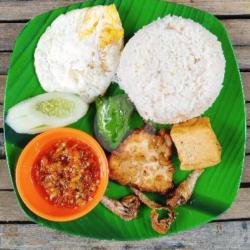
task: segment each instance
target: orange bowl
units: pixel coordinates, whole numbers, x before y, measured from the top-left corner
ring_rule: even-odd
[[[70,128],[55,128],[57,129],[52,129],[37,136],[28,143],[22,152],[18,160],[16,170],[16,183],[19,194],[23,201],[30,210],[39,216],[52,221],[68,221],[76,219],[83,216],[92,210],[101,200],[105,192],[108,182],[108,164],[106,156],[101,147],[94,138],[82,131]],[[33,165],[36,160],[38,155],[51,145],[61,139],[76,139],[81,141],[88,145],[96,154],[99,160],[100,168],[100,182],[93,199],[86,203],[86,205],[75,208],[59,207],[53,204],[52,204],[43,197],[36,186],[33,182],[33,179],[31,174]]]

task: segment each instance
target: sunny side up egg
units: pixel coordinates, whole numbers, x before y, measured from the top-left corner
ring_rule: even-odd
[[[35,64],[35,69],[40,83],[44,90],[48,92],[58,91],[79,94],[85,102],[89,103],[95,100],[96,97],[104,94],[110,83],[116,71],[119,62],[121,50],[123,46],[123,41],[124,31],[116,8],[114,4],[107,6],[98,6],[87,8],[74,10],[61,15],[54,20],[41,37],[37,45],[34,56]]]

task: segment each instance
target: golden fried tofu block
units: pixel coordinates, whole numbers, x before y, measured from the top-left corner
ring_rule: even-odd
[[[189,170],[200,169],[210,167],[218,164],[221,160],[221,147],[213,130],[211,126],[209,118],[195,118],[183,123],[174,125],[172,128],[170,135],[177,149],[179,159],[181,163],[180,168],[182,170]]]

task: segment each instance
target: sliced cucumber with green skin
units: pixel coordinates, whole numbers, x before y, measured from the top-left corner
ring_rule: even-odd
[[[95,120],[94,129],[96,138],[105,149],[110,152],[117,148],[129,131],[129,120],[134,109],[132,104],[128,99],[127,95],[117,95],[119,96],[105,97],[99,97],[96,101],[96,106],[97,110]]]
[[[21,102],[9,109],[6,119],[6,122],[12,129],[18,133],[34,134],[42,132],[52,128],[67,126],[68,125],[75,122],[85,115],[88,109],[88,105],[78,96],[73,94],[67,93],[52,92],[39,95]]]

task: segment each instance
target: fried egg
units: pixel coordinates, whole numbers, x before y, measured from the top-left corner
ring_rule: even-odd
[[[37,45],[34,56],[34,61],[36,73],[39,81],[43,89],[48,92],[58,91],[79,94],[85,102],[89,103],[95,100],[96,97],[104,94],[110,83],[112,78],[116,72],[120,57],[120,53],[123,46],[123,40],[124,32],[119,15],[114,4],[107,6],[97,6],[88,8],[73,10],[57,17],[47,29],[41,37]]]

